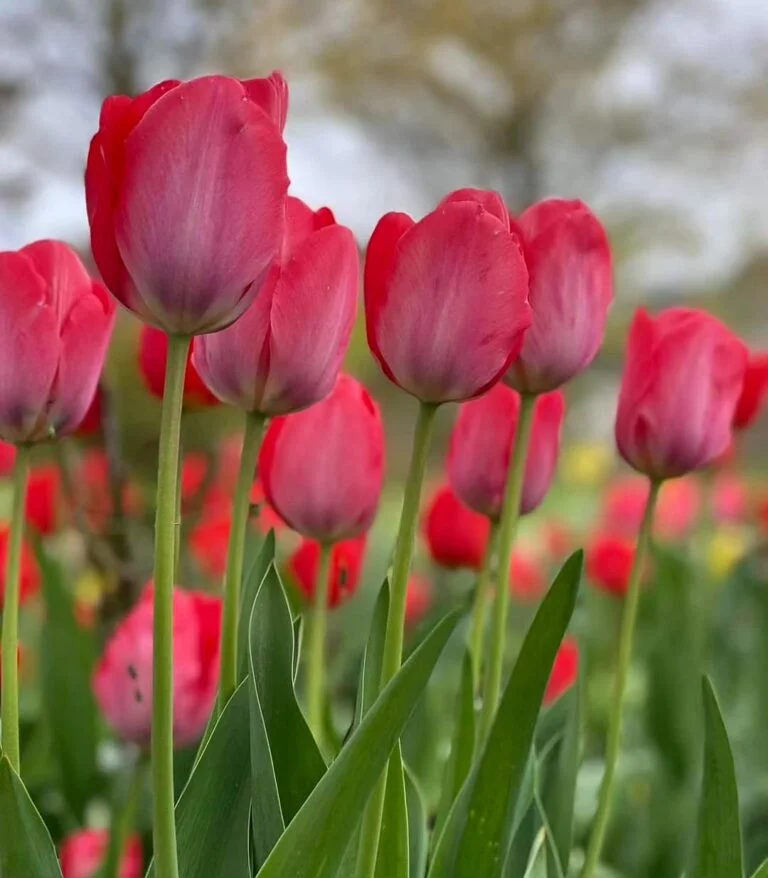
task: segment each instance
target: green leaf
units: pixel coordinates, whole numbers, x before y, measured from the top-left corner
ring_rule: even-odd
[[[698,824],[698,837],[695,855],[695,866],[691,870],[690,878],[743,878],[742,850],[738,796],[733,758],[725,725],[710,681],[705,677],[703,684],[704,716],[705,720],[704,773]]]
[[[422,878],[425,874],[428,855],[429,834],[427,813],[423,797],[415,777],[408,767],[404,764],[406,796],[408,815],[409,863],[410,878]]]
[[[249,712],[247,684],[243,681],[230,699],[218,719],[175,807],[180,878],[251,878],[248,863],[250,797],[249,774]],[[155,878],[154,862],[147,873],[147,878]]]
[[[254,601],[250,619],[250,651],[251,773],[253,805],[253,834],[257,865],[264,862],[287,824],[292,820],[325,772],[326,765],[298,704],[293,685],[294,651],[294,631],[292,615],[277,571],[273,564],[268,569]]]
[[[430,871],[430,878],[496,878],[501,875],[513,831],[513,819],[533,741],[537,717],[557,652],[572,615],[582,574],[583,553],[577,552],[567,560],[541,605],[532,623],[499,706],[495,720],[477,763],[455,803],[438,842]]]
[[[0,874],[5,878],[61,878],[61,871],[54,846],[45,824],[27,792],[21,780],[11,766],[6,756],[0,759]]]
[[[472,764],[475,744],[475,716],[472,663],[469,653],[465,651],[462,663],[461,676],[457,699],[456,714],[450,752],[445,770],[434,830],[434,838],[438,839],[452,806],[468,775]]]
[[[563,875],[567,875],[573,836],[573,817],[577,778],[580,760],[582,730],[581,687],[578,681],[573,690],[560,700],[570,702],[571,707],[563,737],[554,743],[551,755],[545,767],[541,803],[552,843],[547,852],[547,878],[559,878]]]
[[[41,638],[41,677],[44,707],[51,732],[53,751],[60,773],[62,790],[70,807],[78,819],[82,819],[87,802],[98,790],[97,748],[99,737],[98,714],[91,687],[91,678],[96,658],[96,648],[91,632],[76,623],[72,599],[65,586],[62,569],[38,547],[37,554],[43,577],[43,594],[45,602],[47,623]]]
[[[387,781],[381,831],[375,873],[375,878],[409,878],[409,848],[408,819],[404,773],[400,747],[396,745],[389,762]]]
[[[387,685],[350,739],[282,836],[259,873],[259,878],[328,878],[335,875],[349,840],[355,830],[366,802],[431,675],[435,665],[458,621],[458,614],[452,613],[440,622],[425,641],[415,650],[392,681]]]
[[[390,597],[388,580],[385,580],[379,592],[372,617],[368,640],[364,651],[358,684],[353,730],[358,727],[362,718],[370,708],[376,699],[380,686],[382,664]]]
[[[276,547],[274,531],[270,530],[260,548],[243,581],[240,604],[240,613],[238,623],[238,655],[239,671],[238,682],[245,678],[249,672],[249,627],[252,609],[259,589],[270,566],[274,562]]]
[[[751,878],[768,878],[768,859],[762,863],[762,864],[756,871]]]

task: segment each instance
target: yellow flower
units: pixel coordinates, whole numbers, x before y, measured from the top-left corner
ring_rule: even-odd
[[[567,447],[563,452],[559,469],[560,475],[564,484],[577,487],[592,487],[603,483],[609,475],[614,463],[615,457],[613,448],[608,444],[600,442],[582,442]]]
[[[723,527],[716,531],[710,540],[707,552],[707,560],[709,571],[714,578],[720,580],[725,579],[746,554],[749,547],[747,535],[743,530],[733,527]]]

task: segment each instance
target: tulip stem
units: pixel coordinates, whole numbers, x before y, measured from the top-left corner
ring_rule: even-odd
[[[20,759],[18,697],[19,693],[18,676],[18,624],[20,593],[21,561],[27,485],[29,469],[29,447],[20,445],[17,450],[13,476],[13,501],[7,560],[5,591],[3,601],[2,636],[2,707],[1,711],[2,727],[2,749],[16,772],[20,772]]]
[[[637,542],[637,547],[624,604],[620,637],[618,661],[606,748],[605,767],[594,824],[590,837],[581,878],[592,878],[598,865],[610,815],[611,802],[620,747],[624,696],[631,661],[633,637],[637,618],[643,569],[650,543],[655,509],[661,482],[652,481]]]
[[[131,767],[127,790],[123,799],[118,798],[114,806],[110,828],[110,834],[106,857],[99,873],[99,878],[119,878],[121,863],[132,831],[134,826],[146,779],[145,763],[140,759]]]
[[[410,465],[404,495],[401,516],[390,577],[390,599],[382,662],[381,689],[394,677],[401,665],[404,634],[407,586],[415,540],[422,489],[433,428],[438,405],[421,402],[414,437]],[[374,878],[384,805],[387,773],[386,768],[372,792],[363,816],[356,870],[356,878]]]
[[[154,851],[157,874],[163,878],[179,878],[174,810],[173,749],[173,594],[177,539],[177,494],[183,390],[187,359],[191,340],[188,336],[170,335],[160,431],[155,532],[153,659],[153,704],[151,750],[153,789],[153,823]]]
[[[495,591],[489,659],[484,685],[483,698],[478,741],[481,746],[489,734],[495,715],[501,690],[505,652],[509,595],[509,574],[513,548],[520,516],[520,508],[525,476],[525,470],[533,424],[536,395],[522,393],[519,417],[508,475],[504,502],[499,525],[499,553],[497,587]]]
[[[329,584],[332,552],[332,544],[322,544],[321,549],[314,596],[314,605],[309,636],[307,659],[307,711],[309,725],[321,750],[324,746],[325,660],[325,644],[327,627]]]
[[[498,521],[492,521],[490,534],[482,567],[477,579],[475,590],[469,637],[469,648],[472,661],[473,677],[473,692],[479,693],[482,677],[483,649],[488,607],[488,598],[496,567],[500,527]]]
[[[256,473],[258,455],[263,435],[266,419],[262,414],[247,412],[245,423],[245,429],[238,476],[232,512],[231,527],[228,549],[222,622],[220,688],[219,708],[223,707],[236,688],[238,660],[238,623],[240,607],[240,594],[251,491]]]

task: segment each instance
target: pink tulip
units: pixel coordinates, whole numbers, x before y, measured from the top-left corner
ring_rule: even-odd
[[[743,386],[734,416],[734,427],[738,429],[745,429],[752,425],[760,415],[765,401],[768,397],[768,352],[750,355]]]
[[[152,699],[153,613],[154,591],[150,582],[139,602],[119,624],[106,646],[94,675],[93,684],[96,698],[109,724],[124,739],[143,746],[149,744],[152,718]],[[211,712],[218,687],[221,598],[175,588],[173,594],[174,650],[174,742],[177,747],[186,747],[200,739]]]
[[[272,416],[290,413],[312,405],[329,394],[339,373],[355,319],[359,280],[359,258],[356,243],[350,230],[336,223],[330,209],[324,208],[314,213],[300,199],[289,197],[287,202],[286,235],[281,256],[273,266],[253,304],[235,324],[221,332],[195,339],[193,361],[208,387],[223,401],[243,410]]]
[[[508,214],[500,196],[492,192],[461,190],[446,197],[436,210],[417,223],[403,213],[388,213],[378,223],[369,242],[365,268],[365,307],[369,346],[388,378],[422,401],[436,403],[479,396],[497,382],[520,351],[524,333],[532,321],[528,304],[528,276],[517,235],[510,231]]]
[[[620,453],[632,467],[654,479],[680,476],[709,464],[727,449],[731,441],[731,429],[735,409],[741,393],[747,364],[747,348],[733,333],[711,315],[696,309],[672,308],[652,318],[644,309],[637,312],[631,328],[616,421],[616,439]]]
[[[267,501],[289,525],[304,536],[322,542],[334,542],[360,536],[368,530],[377,510],[384,474],[384,435],[379,409],[366,389],[350,376],[341,375],[331,393],[325,400],[299,413],[273,420],[266,434],[260,454],[259,471]]]
[[[15,252],[0,252],[0,347],[4,364],[0,372],[0,436],[7,441],[28,443],[46,440],[52,436],[73,432],[86,414],[95,393],[114,324],[115,306],[104,287],[90,278],[76,254],[66,245],[57,241],[38,241]]]
[[[109,842],[109,833],[105,830],[80,830],[67,837],[61,846],[60,859],[63,878],[97,878],[100,869],[104,863]],[[134,834],[128,841],[121,861],[118,878],[140,878],[143,874],[143,853],[140,837]]]
[[[602,225],[586,205],[579,201],[548,199],[533,205],[520,216],[517,227],[522,237],[526,261],[530,276],[529,300],[533,313],[533,322],[525,337],[521,353],[514,363],[505,380],[517,390],[538,393],[554,390],[586,369],[595,357],[603,341],[607,316],[613,297],[612,264],[610,245]]]
[[[222,76],[207,76],[186,82],[165,81],[134,98],[113,95],[103,103],[98,131],[91,142],[86,171],[86,197],[94,258],[109,289],[121,303],[145,321],[169,332],[191,335],[219,330],[236,320],[252,302],[281,243],[287,186],[286,149],[282,136],[288,100],[287,85],[279,73],[268,78],[244,81]]]
[[[494,519],[500,516],[506,488],[508,473],[518,422],[520,406],[520,395],[506,385],[497,385],[484,397],[462,404],[451,438],[447,464],[450,481],[459,498],[471,508]],[[521,506],[521,514],[530,513],[540,505],[547,493],[553,479],[558,457],[565,407],[564,396],[558,391],[538,396],[535,405],[531,441],[526,464]]]

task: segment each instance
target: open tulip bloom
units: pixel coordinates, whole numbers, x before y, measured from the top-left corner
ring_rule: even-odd
[[[606,477],[592,503],[556,482],[571,382],[598,357],[613,299],[612,249],[602,223],[582,201],[547,198],[513,216],[496,191],[458,188],[420,219],[392,211],[377,222],[367,246],[362,281],[369,362],[418,405],[408,471],[399,491],[385,489],[385,419],[371,389],[345,370],[360,363],[346,360],[361,291],[359,242],[327,206],[315,209],[287,191],[286,80],[277,73],[251,81],[216,75],[161,82],[140,95],[107,97],[87,157],[85,187],[92,253],[102,280],[92,279],[71,247],[44,240],[0,255],[0,492],[7,519],[0,521],[0,870],[3,878],[140,878],[193,878],[600,878],[745,878],[734,763],[716,697],[704,685],[704,759],[689,715],[705,644],[742,722],[765,713],[753,643],[763,648],[763,590],[746,562],[718,615],[709,613],[715,594],[700,565],[725,523],[741,540],[729,563],[759,539],[764,492],[724,459],[737,431],[758,425],[767,388],[765,354],[753,354],[727,326],[699,309],[638,310],[629,331],[615,421],[615,447],[633,473]],[[144,390],[162,401],[155,504],[140,479],[121,476],[151,443],[123,452],[107,355],[118,302],[142,322],[136,359]],[[647,710],[647,722],[633,720],[633,785],[649,792],[649,814],[635,820],[638,798],[618,773],[625,701]],[[456,402],[445,464],[422,507],[422,494],[439,410]],[[595,762],[605,739],[604,765],[594,817],[575,805],[582,750]],[[226,405],[240,412],[242,433],[210,442]],[[684,820],[700,785],[699,830],[692,860]],[[585,565],[588,581],[613,598],[577,600]],[[760,747],[750,741],[737,758],[745,778]],[[589,544],[566,559],[550,586],[549,575],[582,534]],[[768,846],[750,830],[748,855],[764,856]],[[182,437],[198,419],[207,425],[182,450]],[[751,801],[759,817],[761,773],[758,765]],[[620,632],[602,622],[603,611],[622,615]],[[618,788],[624,807],[610,823]]]

